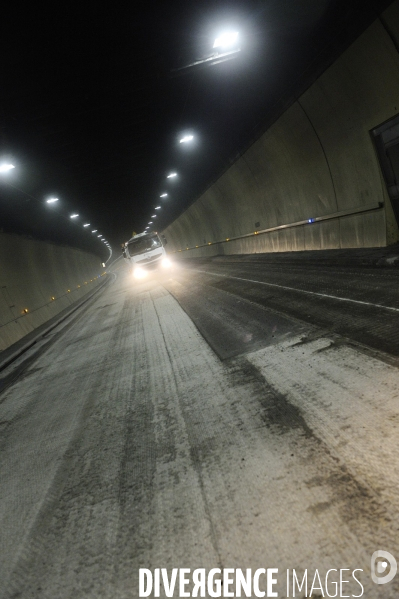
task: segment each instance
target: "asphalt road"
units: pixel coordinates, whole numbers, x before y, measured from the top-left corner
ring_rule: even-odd
[[[286,570],[308,571],[308,593],[317,568],[323,591],[315,585],[312,596],[327,596],[325,577],[329,569],[331,582],[346,568],[342,595],[383,599],[399,596],[399,576],[384,586],[370,580],[370,558],[376,550],[387,550],[399,559],[399,454],[397,450],[399,412],[397,271],[393,269],[272,265],[215,261],[182,263],[166,276],[135,282],[126,266],[118,267],[109,286],[1,373],[0,404],[0,599],[135,599],[139,597],[139,569],[211,568],[277,568],[277,597],[287,598]],[[355,568],[364,591],[350,574]],[[306,597],[303,589],[294,596]],[[265,576],[259,586],[265,590]]]
[[[279,259],[278,254],[273,262],[241,258],[239,261],[219,259],[185,262],[185,268],[179,270],[179,277],[195,276],[195,284],[203,287],[207,296],[215,290],[231,294],[236,298],[249,301],[255,304],[315,325],[330,333],[335,333],[399,358],[399,268],[391,268],[352,266],[340,265],[333,261],[329,264],[307,263],[301,264],[298,260],[287,263]]]

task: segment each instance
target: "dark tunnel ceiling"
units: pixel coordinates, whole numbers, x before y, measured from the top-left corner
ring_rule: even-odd
[[[0,158],[11,159],[17,168],[0,180],[1,226],[5,232],[13,231],[93,250],[99,249],[100,243],[82,227],[83,220],[94,224],[115,247],[146,226],[163,190],[170,194],[159,212],[157,228],[163,229],[196,198],[283,109],[295,96],[302,91],[391,3],[372,0],[310,0],[162,1],[101,5],[97,3],[52,3],[41,9],[35,4],[2,10],[0,116]],[[237,59],[177,77],[170,77],[171,70],[188,64],[210,52],[215,33],[228,24],[240,31],[242,51]],[[178,145],[178,135],[188,129],[196,133],[196,143],[189,148]],[[57,208],[51,209],[42,202],[52,193],[61,199]],[[180,172],[179,180],[165,182],[169,168]],[[68,219],[71,210],[83,215],[79,224]]]

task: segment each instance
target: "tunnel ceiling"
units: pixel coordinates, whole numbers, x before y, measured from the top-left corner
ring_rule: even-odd
[[[0,161],[11,161],[16,168],[0,178],[1,229],[106,253],[98,238],[82,226],[88,221],[115,246],[129,238],[133,230],[142,232],[158,204],[157,228],[164,228],[184,210],[311,82],[391,3],[368,0],[302,0],[180,1],[119,4],[56,3],[40,9],[36,4],[2,8],[2,59],[0,97]],[[234,59],[211,66],[200,65],[175,71],[212,54],[212,42],[219,31],[228,28],[240,31],[240,51]],[[179,145],[179,138],[186,132],[194,134],[193,142]],[[60,199],[56,206],[49,206],[44,201],[53,195]],[[166,180],[166,174],[176,170],[178,178]],[[79,212],[79,218],[71,222],[69,214]],[[160,201],[162,191],[170,195]]]

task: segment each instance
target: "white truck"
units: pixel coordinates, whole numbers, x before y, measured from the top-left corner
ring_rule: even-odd
[[[152,271],[160,269],[165,270],[171,267],[171,263],[166,255],[166,251],[160,237],[154,232],[148,233],[144,232],[133,236],[129,241],[125,243],[123,251],[124,258],[130,263],[134,277],[138,279],[146,277]]]

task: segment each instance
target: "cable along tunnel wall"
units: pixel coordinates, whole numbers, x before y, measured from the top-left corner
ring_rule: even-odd
[[[168,250],[188,257],[265,252],[312,250],[335,248],[381,247],[399,241],[399,231],[370,131],[399,114],[399,0],[397,0],[318,79],[245,153],[178,218],[162,232],[169,243]]]
[[[4,350],[82,298],[100,283],[103,271],[100,258],[77,249],[65,247],[10,234],[0,234],[0,351]]]

